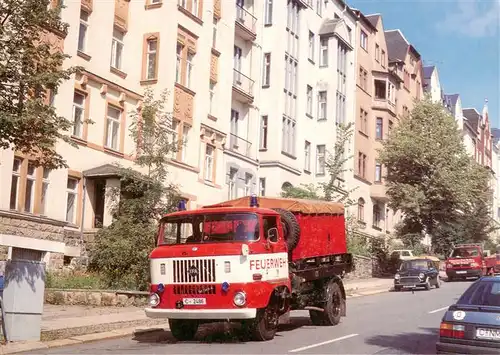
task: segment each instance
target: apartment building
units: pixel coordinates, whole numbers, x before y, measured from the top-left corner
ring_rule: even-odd
[[[329,1],[317,0],[300,1],[295,0],[279,3],[266,0],[262,44],[263,51],[262,84],[259,105],[260,124],[259,159],[259,195],[278,196],[284,186],[297,186],[303,183],[317,183],[327,180],[325,161],[333,151],[338,123],[346,124],[353,121],[354,95],[355,84],[354,79],[356,44],[356,16],[342,0]],[[352,186],[352,180],[347,172],[343,178],[346,185]],[[348,146],[346,154],[351,155],[353,146]]]
[[[61,13],[62,20],[70,25],[67,35],[52,42],[71,57],[65,65],[84,67],[80,74],[62,84],[51,103],[60,115],[70,118],[74,123],[71,137],[77,148],[60,141],[57,149],[65,158],[70,168],[51,171],[33,167],[28,157],[9,150],[0,151],[0,178],[5,188],[0,192],[0,241],[3,245],[27,247],[48,252],[43,256],[52,268],[84,261],[85,245],[99,227],[110,225],[112,218],[109,212],[110,203],[105,192],[119,185],[119,173],[114,164],[134,168],[135,146],[128,132],[132,113],[142,111],[144,88],[152,88],[158,96],[164,89],[169,91],[165,109],[172,113],[171,136],[180,142],[178,151],[172,154],[170,162],[170,179],[178,185],[190,208],[219,201],[237,190],[247,194],[253,190],[257,180],[257,160],[259,119],[255,102],[260,84],[260,63],[262,59],[257,38],[259,19],[264,2],[249,6],[242,0],[234,4],[217,0],[181,0],[177,2],[161,0],[129,1],[125,0],[105,1],[82,0],[68,3]],[[228,177],[234,168],[240,181],[231,186]]]
[[[355,157],[354,176],[358,188],[353,192],[357,201],[357,217],[361,227],[361,232],[373,236],[380,236],[391,232],[400,218],[400,212],[389,210],[384,179],[386,172],[385,167],[377,161],[378,150],[382,148],[382,143],[402,117],[412,109],[413,99],[423,97],[421,56],[399,30],[384,31],[381,14],[365,15],[360,10],[354,10],[358,18],[357,32],[358,44],[357,56],[356,107]]]

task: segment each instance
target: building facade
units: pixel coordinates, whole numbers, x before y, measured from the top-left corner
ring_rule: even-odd
[[[413,99],[422,97],[422,72],[420,55],[399,30],[385,31],[381,14],[365,15],[359,10],[354,10],[358,17],[357,36],[358,40],[357,63],[356,109],[355,152],[356,161],[354,169],[357,188],[354,193],[357,202],[357,217],[361,227],[361,232],[373,236],[381,236],[392,232],[396,223],[400,221],[400,213],[389,209],[384,182],[386,171],[384,166],[377,160],[378,150],[382,148],[382,143],[402,117],[412,109]]]

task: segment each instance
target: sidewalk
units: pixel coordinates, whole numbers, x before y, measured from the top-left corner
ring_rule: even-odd
[[[149,331],[156,329],[168,329],[168,323],[161,319],[150,319],[146,317],[143,308],[133,307],[102,307],[80,306],[61,306],[45,304],[41,325],[42,329],[40,342],[18,342],[0,346],[0,354],[9,354],[63,346],[113,338],[131,336],[134,332]],[[389,291],[393,284],[393,279],[365,279],[361,280],[345,280],[345,287],[348,298],[357,297]]]

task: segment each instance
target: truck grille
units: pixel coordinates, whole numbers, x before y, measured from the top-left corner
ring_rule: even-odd
[[[199,295],[203,294],[207,295],[207,294],[211,295],[216,294],[216,286],[214,285],[192,285],[188,284],[186,285],[174,285],[174,294],[179,295]]]
[[[412,285],[416,284],[421,283],[420,279],[417,277],[403,277],[400,279],[400,283],[403,285]]]
[[[215,267],[215,259],[192,259],[190,260],[173,260],[173,283],[203,283],[216,282]]]

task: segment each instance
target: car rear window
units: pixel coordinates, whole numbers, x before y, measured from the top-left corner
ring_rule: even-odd
[[[468,305],[489,306],[493,306],[500,307],[500,281],[481,281],[475,283],[468,288],[460,298],[457,303],[458,304]]]

